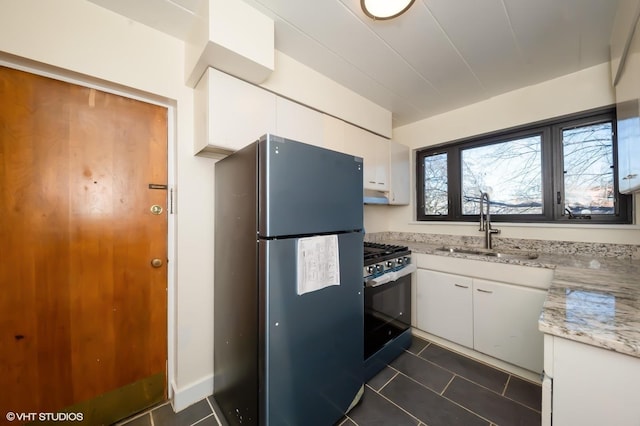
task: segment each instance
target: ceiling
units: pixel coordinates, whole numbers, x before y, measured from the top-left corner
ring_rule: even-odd
[[[360,0],[242,0],[275,20],[275,41],[277,49],[392,112],[394,127],[496,96],[506,92],[584,69],[609,60],[609,41],[619,0],[417,0],[404,15],[389,21],[373,21],[360,10]],[[184,40],[202,0],[88,0],[113,11]]]

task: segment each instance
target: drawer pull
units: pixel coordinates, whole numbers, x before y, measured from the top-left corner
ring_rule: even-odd
[[[485,293],[489,293],[490,294],[494,292],[492,291],[482,289],[478,288],[480,289],[477,289],[477,291]]]
[[[469,286],[462,285],[455,283],[457,284],[453,284],[457,287],[462,288],[469,288]]]

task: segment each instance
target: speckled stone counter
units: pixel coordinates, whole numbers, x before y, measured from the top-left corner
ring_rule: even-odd
[[[640,265],[638,261],[628,262],[607,262],[599,268],[580,268],[561,266],[556,268],[552,285],[548,292],[539,321],[539,328],[542,332],[596,346],[640,358]]]
[[[381,235],[367,236],[367,240],[406,245],[416,253],[463,258],[490,262],[514,264],[523,266],[551,268],[555,269],[554,278],[548,292],[539,321],[539,330],[545,333],[584,343],[640,358],[640,261],[638,257],[640,246],[597,245],[593,248],[584,243],[579,244],[580,254],[571,253],[571,243],[555,245],[568,248],[557,253],[536,250],[534,244],[504,244],[495,249],[505,253],[503,257],[485,256],[439,250],[443,247],[481,247],[481,241],[473,237],[456,237],[452,240],[442,236],[428,237],[424,234],[404,235],[386,233]],[[527,255],[535,251],[538,256],[533,260]]]

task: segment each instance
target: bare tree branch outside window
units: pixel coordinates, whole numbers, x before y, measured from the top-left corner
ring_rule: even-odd
[[[613,151],[612,122],[598,124],[563,130],[564,174],[564,207],[570,210],[572,214],[615,214],[614,201],[615,197],[613,161]]]
[[[441,154],[432,155],[424,158],[424,213],[427,215],[448,215],[448,189],[447,154],[442,152]]]
[[[624,120],[617,120],[615,107],[606,107],[495,131],[416,150],[416,185],[418,189],[415,217],[421,221],[477,221],[482,192],[489,192],[491,213],[494,221],[600,224],[628,224],[633,222],[633,197],[619,192],[618,185],[627,182],[618,176],[617,161],[625,161],[626,156],[617,157],[616,152],[620,147],[616,134]],[[624,155],[632,155],[629,148],[623,148]]]
[[[541,214],[543,209],[542,178],[541,139],[540,135],[536,135],[525,138],[462,150],[462,202],[463,214],[468,215],[479,214],[480,192],[489,192],[491,199],[491,208],[492,214]]]

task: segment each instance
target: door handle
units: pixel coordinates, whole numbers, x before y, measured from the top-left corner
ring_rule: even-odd
[[[155,258],[150,261],[152,267],[157,268],[161,267],[163,264],[162,260],[158,258]]]

